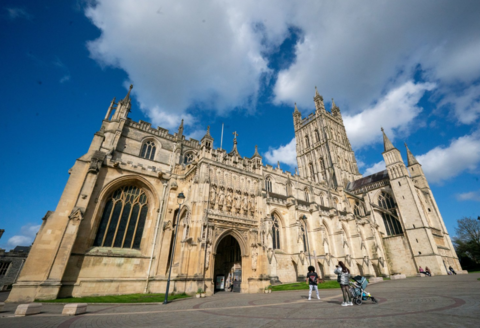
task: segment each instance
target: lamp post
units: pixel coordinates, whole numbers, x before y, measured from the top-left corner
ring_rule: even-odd
[[[309,256],[309,263],[311,267],[311,259],[309,246],[308,235],[308,231],[306,222],[307,218],[304,214],[302,218],[303,219],[305,228],[306,239],[307,243],[307,249]]]
[[[168,298],[170,282],[171,274],[173,263],[175,251],[176,240],[179,222],[180,213],[181,205],[182,205],[185,198],[184,194],[182,192],[178,194],[177,198],[177,202],[179,205],[178,212],[176,220],[176,226],[174,232],[174,237],[172,251],[170,255],[171,260],[170,261],[169,273],[167,283],[165,297],[163,304],[167,304],[168,302]]]

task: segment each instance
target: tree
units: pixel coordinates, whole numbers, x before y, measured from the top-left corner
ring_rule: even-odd
[[[476,220],[472,218],[468,217],[464,217],[464,218],[457,220],[456,235],[453,240],[454,245],[457,253],[463,265],[468,263],[468,266],[480,266],[480,220]]]

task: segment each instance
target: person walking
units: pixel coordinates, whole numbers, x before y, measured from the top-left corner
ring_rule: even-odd
[[[349,285],[350,273],[349,269],[346,267],[342,261],[339,261],[335,271],[333,272],[338,275],[338,277],[337,281],[339,281],[343,296],[344,302],[340,305],[345,306],[351,306],[353,305],[349,289],[350,289]]]
[[[309,266],[308,269],[309,271],[306,276],[306,281],[309,286],[309,291],[308,300],[311,300],[312,289],[316,291],[317,299],[320,300],[320,298],[318,288],[318,284],[320,280],[320,279],[313,266]]]

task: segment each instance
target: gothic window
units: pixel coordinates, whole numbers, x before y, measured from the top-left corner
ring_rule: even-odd
[[[272,227],[272,235],[273,249],[280,249],[280,228],[279,219],[273,214],[272,213],[272,218],[273,222]]]
[[[193,162],[194,156],[193,152],[189,152],[184,155],[184,164],[189,164]]]
[[[270,177],[267,177],[265,181],[265,188],[267,192],[272,192],[272,182]]]
[[[387,210],[393,213],[393,215],[386,212],[382,212],[382,218],[385,226],[386,232],[388,236],[395,235],[403,234],[403,230],[399,221],[396,217],[396,205],[391,195],[385,192],[382,192],[378,200],[378,205],[382,208]]]
[[[130,248],[139,249],[143,233],[145,223],[148,211],[148,201],[145,192],[141,189],[135,186],[125,186],[118,189],[108,198],[93,246],[124,248]]]
[[[320,142],[320,136],[318,130],[315,130],[314,132],[316,140],[316,142]]]
[[[310,163],[309,166],[310,173],[310,177],[315,181],[316,181],[315,179],[314,168],[312,163]]]
[[[149,140],[144,143],[142,147],[140,156],[143,158],[151,160],[153,160],[155,155],[156,149],[155,143],[153,141]]]
[[[308,135],[306,137],[305,135],[305,140],[306,148],[309,148],[310,147],[310,143]]]
[[[305,200],[306,202],[310,202],[309,197],[309,193],[307,188],[304,190],[305,194]]]
[[[323,171],[325,170],[325,166],[323,158],[320,158],[319,162],[320,164],[320,170]]]
[[[0,276],[5,276],[10,266],[10,264],[11,262],[4,261],[0,261]]]
[[[359,201],[356,201],[354,207],[354,214],[357,216],[362,216],[363,214],[362,206]]]
[[[302,224],[301,222],[301,232],[303,243],[304,252],[307,252],[307,248],[306,235],[307,228],[306,227],[303,222]]]

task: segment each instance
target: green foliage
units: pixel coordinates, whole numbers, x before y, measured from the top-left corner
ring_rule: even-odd
[[[197,293],[197,294],[201,294],[203,292],[202,288],[198,288]]]
[[[463,268],[468,270],[480,268],[480,221],[469,217],[464,217],[464,218],[457,220],[456,235],[452,240],[460,260]]]
[[[113,303],[150,303],[163,302],[166,294],[129,294],[127,295],[116,295],[96,296],[73,298],[62,298],[54,300],[37,300],[38,302],[47,303]],[[174,295],[170,294],[167,300],[171,301],[177,299],[186,298],[191,296],[184,293]]]
[[[296,290],[307,290],[309,289],[309,285],[307,283],[303,282],[298,282],[300,283],[296,283],[277,285],[271,287],[272,291],[277,291]],[[338,282],[333,280],[331,281],[326,281],[322,283],[318,284],[318,288],[321,289],[325,289],[340,288],[340,286]]]

